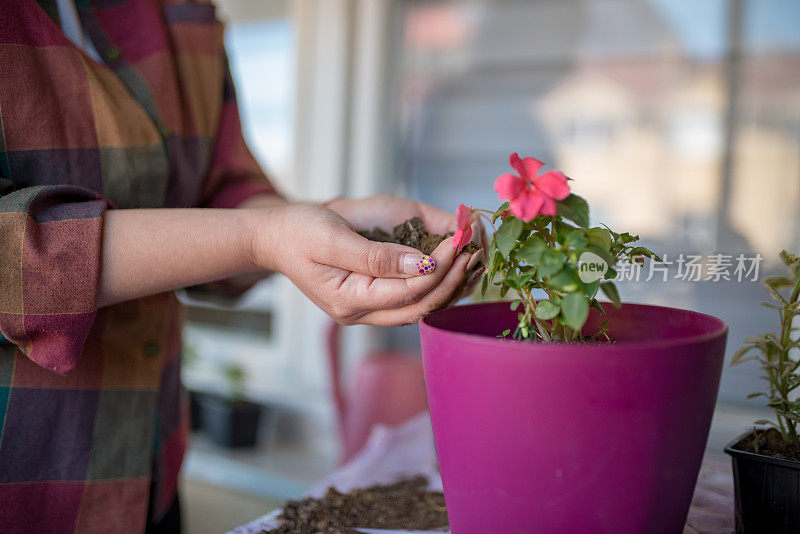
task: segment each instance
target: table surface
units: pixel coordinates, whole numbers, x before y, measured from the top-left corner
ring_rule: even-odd
[[[309,491],[309,495],[320,498],[331,485],[340,491],[346,492],[355,488],[394,482],[400,478],[421,474],[428,478],[431,489],[441,490],[441,480],[437,468],[429,415],[421,414],[402,425],[395,427],[377,426],[363,449],[347,463],[320,481]],[[705,458],[700,471],[684,534],[730,534],[734,533],[733,500],[733,483],[730,462],[720,458]],[[274,510],[268,514],[233,530],[227,534],[256,534],[277,526],[276,519],[281,510]],[[363,533],[378,534],[420,534],[416,531],[359,529]]]

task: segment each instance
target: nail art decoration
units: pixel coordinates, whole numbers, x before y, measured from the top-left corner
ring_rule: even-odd
[[[431,273],[435,268],[435,261],[430,256],[423,254],[419,254],[415,265],[417,269],[417,275],[423,275]]]

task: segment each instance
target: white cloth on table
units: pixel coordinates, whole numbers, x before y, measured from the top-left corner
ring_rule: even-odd
[[[396,427],[375,426],[365,446],[347,463],[313,486],[309,492],[310,496],[318,498],[324,495],[328,487],[332,486],[342,492],[379,484],[388,484],[406,478],[421,474],[429,480],[429,488],[438,491],[442,489],[441,479],[438,471],[429,414],[421,414]],[[235,529],[228,534],[258,534],[262,531],[277,527],[277,520],[280,510],[276,510],[252,522]],[[418,531],[362,529],[358,531],[370,534],[425,534]],[[449,532],[439,530],[438,534]]]

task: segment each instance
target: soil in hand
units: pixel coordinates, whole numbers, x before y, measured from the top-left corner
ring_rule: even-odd
[[[767,429],[755,429],[739,441],[734,447],[735,449],[778,458],[796,461],[800,461],[800,449],[786,442],[780,432],[774,428]]]
[[[261,534],[359,534],[354,528],[429,530],[448,526],[443,493],[426,490],[427,481],[422,475],[392,484],[352,490],[348,493],[342,493],[331,487],[322,499],[307,498],[297,501],[288,501],[278,519],[279,527]]]
[[[419,250],[425,254],[430,255],[443,240],[453,235],[453,233],[449,233],[444,235],[428,233],[421,218],[414,217],[394,227],[392,235],[377,227],[372,230],[359,230],[358,233],[364,237],[373,241],[384,242],[392,242],[408,246]],[[471,242],[464,247],[463,252],[470,254],[476,252],[479,248],[476,243]]]

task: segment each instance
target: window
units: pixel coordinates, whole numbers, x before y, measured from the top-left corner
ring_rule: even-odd
[[[399,180],[406,193],[451,211],[461,202],[487,208],[498,205],[492,186],[493,178],[506,171],[509,152],[535,156],[576,179],[573,191],[591,200],[593,222],[640,233],[647,245],[674,260],[681,254],[701,254],[707,270],[714,253],[763,255],[762,271],[775,268],[778,249],[799,249],[800,195],[800,5],[790,0],[698,0],[688,3],[665,0],[582,0],[529,2],[476,0],[467,2],[407,1],[397,22],[402,38],[398,60],[395,124]],[[620,288],[626,300],[687,307],[718,315],[731,324],[730,346],[736,348],[744,337],[770,328],[775,319],[757,304],[766,297],[758,283],[676,281],[677,265],[671,265],[667,283],[658,272],[650,282],[623,282]],[[739,401],[758,387],[753,368],[728,368],[723,376],[722,397]]]

